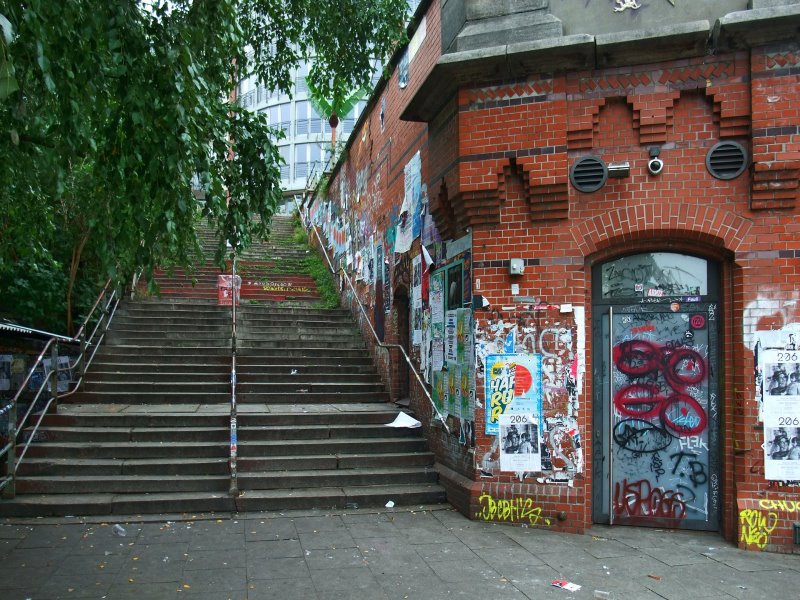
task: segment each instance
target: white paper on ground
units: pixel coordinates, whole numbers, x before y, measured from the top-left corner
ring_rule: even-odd
[[[415,419],[404,412],[400,412],[392,423],[386,424],[386,426],[392,427],[396,427],[417,428],[421,427],[421,422]]]

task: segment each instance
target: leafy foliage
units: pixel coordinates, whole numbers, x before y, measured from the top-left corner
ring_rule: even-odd
[[[267,88],[291,92],[293,69],[313,57],[309,80],[323,96],[339,103],[340,90],[359,88],[371,77],[371,56],[385,57],[403,36],[405,0],[323,3],[310,0],[138,0],[94,1],[10,0],[0,8],[0,299],[0,312],[35,321],[63,310],[71,314],[74,294],[109,276],[123,282],[141,268],[147,278],[157,266],[179,265],[187,268],[201,252],[195,230],[201,218],[219,233],[216,260],[221,266],[229,253],[239,253],[255,239],[263,239],[281,197],[278,143],[282,133],[269,127],[265,116],[243,110],[231,102],[239,78],[255,72]],[[37,290],[42,301],[40,311],[16,311],[8,293],[23,294],[25,288]],[[193,192],[193,180],[202,190],[203,202]],[[62,299],[55,303],[54,290],[62,289]]]

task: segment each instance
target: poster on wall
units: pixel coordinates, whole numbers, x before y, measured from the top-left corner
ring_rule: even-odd
[[[456,328],[456,359],[459,364],[467,364],[471,365],[473,363],[471,350],[472,342],[471,309],[457,309]]]
[[[764,426],[765,475],[766,480],[800,480],[800,351],[792,349],[787,350],[765,349],[759,352],[759,358],[763,389],[762,393],[763,401],[762,415]]]
[[[430,300],[429,304],[431,313],[431,323],[432,337],[435,339],[443,339],[444,335],[444,300],[443,296],[444,282],[444,272],[431,274],[430,281]]]
[[[542,465],[539,440],[539,423],[537,417],[529,413],[504,413],[499,419],[500,451],[500,467],[502,471],[524,472],[522,471],[535,472],[541,471]]]
[[[431,345],[432,349],[432,353],[430,357],[432,371],[437,372],[441,371],[444,365],[444,340],[440,339],[434,338]]]
[[[447,310],[445,318],[445,360],[448,364],[457,362],[457,310]]]
[[[418,346],[422,344],[422,328],[423,324],[422,319],[423,304],[422,297],[422,255],[417,255],[412,260],[412,294],[411,313],[412,341],[413,345]]]
[[[460,377],[457,366],[451,366],[447,372],[447,399],[448,397],[447,413],[456,417],[460,417],[457,411],[460,409],[460,388],[459,390]]]
[[[504,413],[532,414],[538,424],[542,408],[542,357],[538,354],[494,354],[486,356],[485,391],[486,435],[499,435],[499,419]]]
[[[460,373],[460,390],[461,406],[460,415],[462,419],[470,420],[474,420],[474,370],[468,366],[462,366]]]
[[[433,381],[431,393],[433,402],[437,410],[443,417],[446,416],[445,405],[446,386],[445,373],[441,371],[433,371]]]

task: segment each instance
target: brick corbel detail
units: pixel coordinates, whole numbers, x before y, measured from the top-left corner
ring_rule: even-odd
[[[440,235],[444,239],[450,239],[454,237],[456,226],[456,221],[454,208],[449,195],[449,189],[458,189],[456,179],[449,174],[429,186],[429,209]]]
[[[800,186],[800,161],[785,161],[787,162],[756,163],[753,170],[751,196],[751,210],[777,209],[792,209],[797,205],[798,193]]]
[[[667,135],[673,124],[673,111],[675,101],[679,99],[680,91],[672,91],[663,93],[632,95],[627,96],[627,101],[633,109],[633,128],[639,130],[640,144],[661,144],[667,142]]]
[[[733,83],[720,86],[706,86],[706,95],[713,100],[714,122],[718,124],[721,138],[744,136],[749,135],[751,123],[750,86],[746,83]]]
[[[549,221],[567,219],[569,215],[568,163],[567,153],[558,153],[554,155],[546,155],[531,159],[520,161],[520,174],[524,184],[524,192],[530,208],[530,217],[532,221]]]
[[[598,131],[600,110],[605,104],[605,99],[601,98],[597,99],[576,101],[570,103],[570,107],[569,122],[567,128],[567,143],[570,150],[578,150],[591,149],[593,146],[593,140]]]

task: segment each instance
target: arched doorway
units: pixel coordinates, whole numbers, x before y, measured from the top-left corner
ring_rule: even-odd
[[[721,329],[719,264],[704,258],[673,252],[648,252],[614,258],[593,267],[592,303],[593,377],[593,521],[599,523],[719,530],[721,509],[720,486],[721,471],[719,374],[721,365],[719,335]]]

